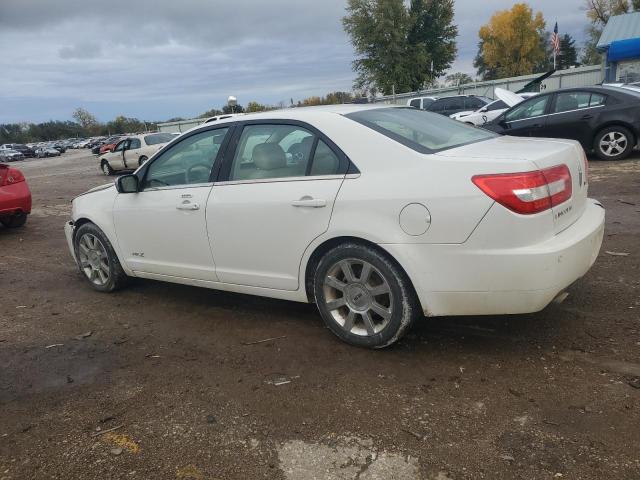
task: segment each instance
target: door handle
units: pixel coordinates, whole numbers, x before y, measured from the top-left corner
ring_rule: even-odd
[[[292,201],[291,205],[295,207],[321,208],[326,206],[327,202],[323,199],[315,199],[309,196],[305,196],[300,199]]]
[[[199,210],[200,206],[196,203],[191,203],[187,201],[175,207],[179,210],[185,210],[190,211]]]
[[[584,120],[588,120],[593,118],[593,115],[589,114],[586,114],[582,116],[583,121]]]

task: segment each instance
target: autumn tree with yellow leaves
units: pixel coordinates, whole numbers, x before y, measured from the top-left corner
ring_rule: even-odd
[[[525,3],[517,3],[509,10],[498,11],[491,18],[488,24],[482,26],[479,32],[480,40],[480,50],[478,56],[485,70],[494,72],[499,77],[507,77],[523,75],[534,73],[535,67],[543,62],[545,55],[544,42],[540,41],[544,36],[545,22],[541,12],[534,13],[531,7]]]

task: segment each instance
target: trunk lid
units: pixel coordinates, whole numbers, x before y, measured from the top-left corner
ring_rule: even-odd
[[[568,200],[552,208],[554,233],[559,233],[574,223],[582,214],[586,207],[588,190],[586,157],[582,148],[579,143],[571,140],[525,138],[502,136],[495,139],[476,143],[440,152],[436,155],[490,160],[494,162],[493,171],[487,171],[486,174],[511,173],[518,171],[528,171],[536,169],[542,170],[562,164],[567,166],[571,174],[572,194]],[[495,160],[512,160],[514,165],[505,164],[504,172],[495,171]],[[531,167],[525,167],[523,160],[528,162]]]
[[[502,101],[510,107],[512,107],[516,105],[524,100],[524,98],[517,94],[508,90],[500,88],[495,88],[494,93],[497,98]]]

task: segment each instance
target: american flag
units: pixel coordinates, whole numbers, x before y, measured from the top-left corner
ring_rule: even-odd
[[[553,33],[551,37],[551,44],[553,48],[554,53],[556,53],[556,54],[560,52],[560,38],[558,34],[558,25],[556,21]]]

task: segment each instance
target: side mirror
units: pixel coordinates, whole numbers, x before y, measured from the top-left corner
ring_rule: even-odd
[[[139,190],[139,180],[137,176],[133,174],[129,174],[119,177],[116,181],[116,188],[119,193],[137,193]]]

